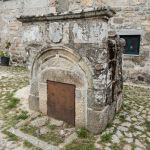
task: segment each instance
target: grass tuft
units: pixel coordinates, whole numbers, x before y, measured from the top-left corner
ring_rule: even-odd
[[[58,127],[56,125],[48,124],[48,128],[52,130],[56,129]]]
[[[110,128],[114,125],[112,123],[108,123],[106,128]]]
[[[120,115],[119,118],[120,121],[123,122],[125,121],[126,117],[125,115]]]
[[[36,136],[36,132],[37,128],[35,127],[29,126],[25,126],[21,128],[21,132],[22,131],[26,133],[31,135]]]
[[[17,116],[17,120],[24,120],[28,118],[29,116],[27,111],[23,111]]]
[[[16,107],[20,100],[16,98],[12,97],[9,101],[8,104],[8,108],[13,109],[11,108],[16,108]]]
[[[150,121],[145,121],[145,125],[147,129],[148,132],[150,132]]]
[[[19,138],[15,135],[5,130],[4,129],[3,133],[6,134],[10,141],[19,141]]]
[[[28,141],[24,141],[23,145],[28,148],[32,148],[33,145],[29,142]]]
[[[88,136],[88,132],[85,128],[81,128],[77,130],[78,137],[81,138],[87,138]]]
[[[66,146],[66,150],[96,150],[96,149],[93,143],[95,142],[88,140],[79,141],[81,140],[74,140],[76,141],[72,141],[74,142]]]
[[[105,133],[107,134],[103,134],[101,137],[102,142],[110,142],[112,139],[112,133]]]

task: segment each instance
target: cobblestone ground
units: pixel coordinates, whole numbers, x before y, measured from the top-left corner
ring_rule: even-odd
[[[19,100],[13,98],[13,95],[15,91],[27,85],[28,83],[27,75],[27,71],[24,69],[20,67],[4,67],[0,66],[0,150],[25,150],[29,148],[24,147],[24,145],[23,141],[21,141],[15,136],[7,132],[8,127],[9,128],[18,122],[18,120],[17,115],[18,115],[23,112],[16,106],[19,106]]]
[[[116,116],[114,121],[113,123],[108,125],[108,127],[104,133],[100,136],[100,139],[96,142],[101,144],[100,145],[96,145],[105,150],[150,150],[150,89],[143,88],[132,86],[124,86],[124,103],[123,108],[120,113]]]
[[[102,150],[150,150],[150,89],[142,88],[140,87],[124,86],[124,104],[123,108],[119,114],[117,114],[113,123],[108,125],[107,129],[102,134],[91,138],[95,140],[83,139],[85,140],[79,138],[65,148],[68,150],[97,150],[95,149]],[[20,67],[4,67],[0,66],[0,150],[24,150],[28,149],[33,150],[39,150],[31,145],[26,141],[22,141],[15,136],[7,132],[7,129],[13,126],[23,118],[22,114],[27,114],[20,109],[20,104],[18,100],[13,98],[13,93],[17,90],[27,85],[28,83],[28,74],[26,70]]]

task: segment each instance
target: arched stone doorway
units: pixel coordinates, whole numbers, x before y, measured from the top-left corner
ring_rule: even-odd
[[[87,64],[76,52],[69,48],[65,47],[60,47],[56,47],[48,48],[40,52],[36,57],[33,64],[32,69],[32,81],[33,81],[31,85],[31,94],[32,99],[30,100],[31,104],[30,106],[32,107],[33,99],[34,95],[39,102],[39,110],[47,116],[48,108],[47,104],[48,100],[47,81],[52,81],[60,83],[70,84],[75,86],[75,126],[80,127],[87,126],[87,104],[88,90],[92,88],[92,71],[90,70],[90,66],[87,66]],[[33,93],[32,91],[36,91],[35,95],[32,94]],[[59,95],[59,90],[58,93]]]

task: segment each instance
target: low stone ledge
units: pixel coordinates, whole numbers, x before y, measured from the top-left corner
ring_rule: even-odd
[[[28,141],[29,142],[35,146],[40,148],[44,150],[58,150],[60,149],[56,146],[45,143],[47,142],[42,141],[37,138],[30,135],[24,133],[17,129],[12,128],[7,131],[19,137],[24,140]]]
[[[66,145],[70,144],[73,140],[77,139],[77,134],[75,133],[71,134],[68,138],[65,139],[64,143],[57,145],[59,146],[53,146],[55,145],[48,144],[45,142],[41,140],[40,140],[36,137],[26,134],[22,132],[18,129],[12,128],[11,128],[7,131],[17,136],[18,137],[19,137],[23,140],[25,140],[29,142],[35,146],[42,149],[43,150],[57,150],[64,149]]]
[[[23,15],[17,18],[17,20],[18,20],[24,23],[33,22],[50,21],[68,20],[70,19],[72,20],[77,19],[88,18],[97,17],[103,19],[107,21],[109,20],[109,18],[113,17],[115,15],[115,11],[112,9],[108,7],[104,7],[106,8],[101,8],[93,10],[87,11],[82,10],[82,11],[78,13],[68,12],[65,14],[51,14],[40,16],[23,16]]]

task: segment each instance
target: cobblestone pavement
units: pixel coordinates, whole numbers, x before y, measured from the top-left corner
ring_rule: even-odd
[[[17,99],[13,99],[13,93],[17,90],[23,87],[28,84],[27,75],[27,71],[20,67],[4,67],[0,66],[0,150],[25,150],[29,148],[24,147],[24,144],[22,140],[21,142],[18,138],[11,134],[7,132],[7,129],[14,125],[17,121],[18,121],[16,116],[20,114],[22,110],[18,109],[20,108],[14,105],[20,105],[18,104],[17,103]],[[12,104],[9,100],[9,99],[13,101]]]
[[[78,139],[65,148],[68,150],[97,150],[95,149],[102,150],[150,150],[150,89],[143,88],[139,87],[129,86],[124,86],[124,105],[120,113],[117,114],[113,123],[108,125],[107,130],[100,135],[94,137],[94,141],[88,143],[86,139],[82,140]],[[39,149],[34,147],[29,143],[25,141],[22,141],[15,136],[7,132],[7,129],[14,126],[19,120],[23,110],[20,109],[20,103],[15,99],[13,99],[13,93],[17,90],[27,85],[28,85],[28,78],[27,71],[20,67],[4,67],[0,66],[0,150],[37,150]]]
[[[124,86],[124,103],[123,108],[120,113],[116,116],[114,121],[113,123],[108,125],[108,127],[104,133],[102,133],[96,144],[98,146],[102,149],[107,150],[150,150],[150,89],[132,86]],[[97,143],[101,143],[99,144],[97,144]]]

